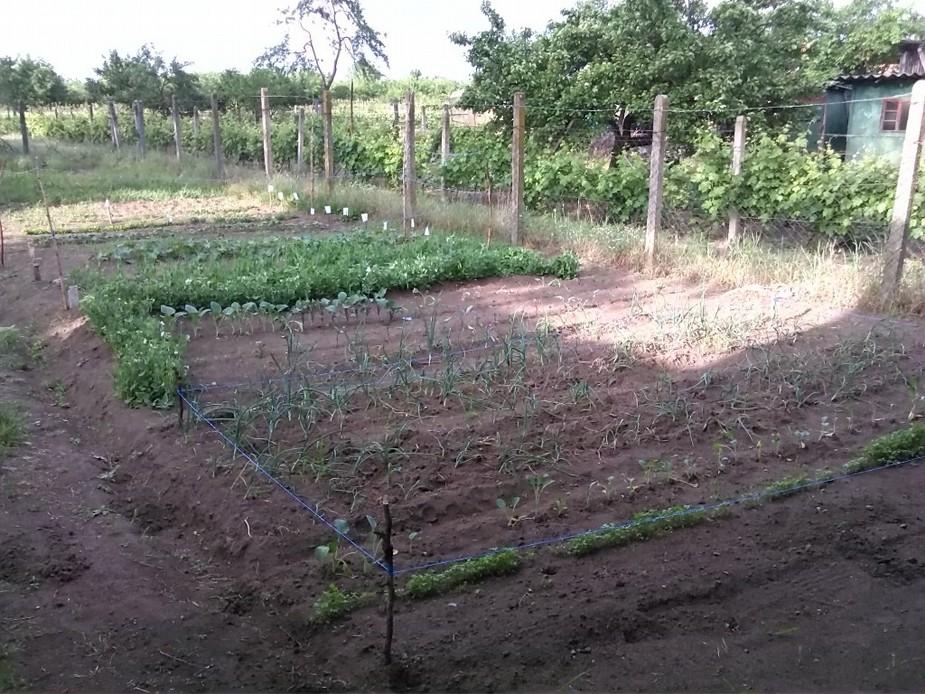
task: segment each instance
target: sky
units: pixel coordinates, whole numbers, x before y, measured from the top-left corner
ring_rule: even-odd
[[[246,71],[258,55],[281,38],[282,28],[275,25],[279,8],[291,4],[283,0],[36,0],[16,3],[7,0],[0,28],[0,55],[29,55],[49,61],[64,78],[84,79],[102,62],[102,55],[112,49],[133,54],[142,44],[151,43],[168,58],[176,57],[192,63],[190,70],[208,72],[232,68]],[[364,0],[368,23],[384,35],[391,68],[385,71],[390,77],[404,77],[417,68],[425,75],[465,80],[470,72],[462,49],[448,42],[448,34],[455,31],[476,32],[489,26],[480,11],[481,0]],[[574,4],[574,0],[493,0],[493,4],[510,26],[540,29],[559,16],[561,10]]]

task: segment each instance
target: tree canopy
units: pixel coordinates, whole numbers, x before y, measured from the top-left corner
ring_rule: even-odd
[[[68,91],[64,81],[47,62],[26,56],[21,58],[0,57],[0,102],[13,106],[21,102],[26,106],[66,103],[68,99]]]
[[[525,91],[530,125],[556,139],[583,125],[611,124],[619,133],[647,127],[655,95],[665,92],[679,112],[671,118],[670,127],[683,128],[708,117],[731,116],[743,109],[786,103],[820,93],[827,81],[844,71],[895,59],[897,41],[905,36],[925,32],[925,18],[888,0],[855,0],[843,8],[835,8],[829,0],[723,0],[709,8],[703,0],[622,0],[614,4],[601,0],[583,0],[540,33],[508,31],[503,20],[487,0],[481,5],[490,27],[476,35],[454,34],[451,40],[464,48],[475,73],[461,104],[479,111],[494,111],[499,123],[508,123],[513,92]]]
[[[150,45],[144,45],[133,55],[123,56],[113,49],[105,58],[102,66],[95,70],[98,79],[87,80],[87,91],[125,104],[139,99],[148,107],[165,109],[169,106],[172,96],[176,96],[178,102],[183,108],[203,101],[198,76],[186,71],[187,64],[175,58],[168,61]]]

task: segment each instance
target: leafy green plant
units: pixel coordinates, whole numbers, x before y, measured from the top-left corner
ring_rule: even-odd
[[[346,616],[350,612],[371,604],[375,601],[375,595],[371,593],[359,593],[342,591],[338,586],[331,584],[313,604],[312,622],[316,624],[326,624]]]
[[[852,461],[845,465],[845,472],[856,472],[896,462],[900,462],[925,456],[925,424],[917,423],[880,437],[867,444],[858,459]]]
[[[455,564],[442,571],[429,571],[413,575],[406,584],[406,593],[410,598],[419,599],[445,593],[459,586],[472,583],[490,577],[508,575],[516,572],[521,564],[519,556],[512,550],[502,550],[491,554]]]
[[[3,457],[9,450],[18,445],[24,440],[24,432],[21,414],[11,406],[0,403],[0,457]]]

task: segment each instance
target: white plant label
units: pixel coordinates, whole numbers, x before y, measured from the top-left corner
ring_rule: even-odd
[[[364,223],[368,222],[369,217],[368,214],[369,213],[362,213],[361,216],[361,221]]]
[[[324,209],[325,209],[325,214],[331,214],[332,209],[331,206],[327,205],[326,205]]]
[[[349,216],[349,208],[345,207],[342,211],[342,215],[346,217]]]

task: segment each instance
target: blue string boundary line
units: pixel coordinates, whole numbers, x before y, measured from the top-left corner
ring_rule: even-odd
[[[698,504],[655,516],[602,525],[591,529],[576,531],[508,546],[503,546],[399,568],[391,567],[345,533],[340,530],[313,505],[265,468],[251,455],[239,447],[217,425],[186,397],[186,390],[182,387],[177,389],[177,394],[199,420],[205,422],[235,453],[239,453],[260,473],[335,534],[353,547],[374,566],[393,576],[417,572],[495,555],[503,552],[528,550],[619,530],[641,527],[657,522],[716,511],[787,496],[833,483],[907,465],[925,462],[925,456],[885,464],[861,470],[822,477],[779,490],[760,490],[709,504]]]

